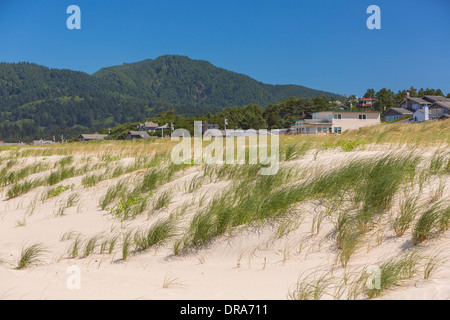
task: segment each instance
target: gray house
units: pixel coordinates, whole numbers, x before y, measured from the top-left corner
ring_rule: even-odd
[[[105,134],[82,134],[78,137],[78,141],[100,141],[105,139],[105,138],[109,136]]]
[[[154,132],[158,129],[159,125],[157,123],[151,122],[146,122],[144,123],[140,123],[138,129],[139,131]]]
[[[413,112],[411,110],[402,108],[391,108],[386,112],[384,113],[385,121],[385,122],[389,122],[397,120],[405,116],[413,116]]]
[[[430,106],[434,103],[427,100],[421,98],[415,97],[411,97],[407,96],[403,101],[401,104],[401,106],[402,108],[416,111],[420,109],[423,109],[424,106]]]
[[[408,91],[405,98],[400,105],[402,108],[392,108],[384,113],[385,121],[388,122],[396,120],[404,116],[408,115],[412,115],[411,121],[416,122],[420,122],[427,121],[432,119],[436,119],[443,115],[445,111],[441,106],[450,103],[450,99],[442,96],[423,96],[422,98],[414,97],[410,97],[410,93]],[[431,108],[434,105],[434,115]]]
[[[127,138],[128,140],[137,139],[149,139],[150,137],[150,136],[147,132],[143,131],[130,131],[129,133],[128,131]]]
[[[450,101],[438,101],[433,104],[430,108],[431,115],[431,119],[438,119],[443,118],[443,119],[447,118],[450,114]]]

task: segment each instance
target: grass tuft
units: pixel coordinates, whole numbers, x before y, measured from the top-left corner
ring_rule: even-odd
[[[23,249],[19,258],[16,269],[21,270],[27,268],[31,266],[37,266],[42,264],[42,260],[40,258],[47,250],[43,245],[42,243],[37,243],[29,246]]]

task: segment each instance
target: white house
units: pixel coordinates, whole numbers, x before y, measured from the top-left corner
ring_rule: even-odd
[[[339,134],[347,130],[357,130],[369,126],[380,124],[380,112],[376,111],[348,111],[340,110],[338,111],[325,111],[312,113],[312,119],[302,119],[296,120],[294,125],[291,130],[299,134]]]
[[[430,107],[427,105],[423,105],[421,109],[416,110],[413,114],[413,118],[412,118],[414,122],[422,122],[427,121],[431,119]]]

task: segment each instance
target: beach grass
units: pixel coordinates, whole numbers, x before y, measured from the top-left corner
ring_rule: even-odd
[[[48,251],[45,246],[41,243],[37,243],[33,244],[23,248],[18,261],[16,269],[21,270],[27,268],[31,266],[37,266],[43,264],[43,262],[41,259],[42,255]]]

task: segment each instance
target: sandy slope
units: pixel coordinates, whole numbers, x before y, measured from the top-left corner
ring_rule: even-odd
[[[308,203],[297,206],[291,216],[291,226],[297,226],[286,236],[276,238],[277,225],[248,228],[215,242],[208,248],[188,256],[174,257],[172,243],[131,257],[125,262],[121,260],[120,249],[112,256],[95,254],[84,259],[68,259],[64,257],[71,241],[61,241],[61,236],[71,230],[86,235],[93,235],[98,233],[111,234],[113,230],[123,230],[127,228],[150,224],[161,217],[166,217],[184,203],[191,202],[207,192],[211,195],[225,189],[228,184],[224,182],[206,184],[192,194],[184,192],[184,185],[201,172],[199,168],[193,168],[178,175],[174,181],[158,189],[158,193],[168,189],[177,192],[169,208],[148,216],[144,214],[133,221],[122,223],[98,207],[98,202],[109,186],[128,175],[102,182],[92,188],[83,188],[80,176],[61,183],[65,185],[75,184],[74,190],[65,192],[58,197],[42,203],[39,197],[48,187],[40,187],[20,197],[7,201],[5,187],[0,205],[0,259],[4,261],[0,268],[0,299],[285,299],[301,274],[321,268],[335,266],[336,252],[335,242],[330,235],[333,230],[333,222],[326,218],[318,235],[311,235],[311,227],[319,209],[316,203]],[[450,265],[448,261],[430,280],[411,281],[384,296],[383,299],[450,299]],[[350,266],[355,268],[375,263],[381,259],[394,256],[411,247],[410,232],[399,239],[387,230],[380,245],[380,234],[376,234],[351,260]],[[349,153],[331,151],[322,153],[316,158],[313,152],[292,164],[302,168],[313,164],[325,168],[330,168],[353,157],[371,157],[384,151],[372,150]],[[49,251],[43,256],[44,265],[22,270],[14,270],[22,246],[36,242],[43,242]],[[81,268],[81,290],[69,290],[66,285],[68,277],[67,268],[74,265]],[[81,197],[78,205],[68,209],[63,217],[56,217],[55,213],[71,192],[75,192]],[[450,248],[450,232],[438,239],[426,244],[423,249]],[[37,204],[32,216],[24,216],[34,200]],[[193,208],[180,224],[187,223],[189,219],[198,209]],[[450,184],[448,182],[443,197],[450,196]],[[26,226],[18,226],[17,221],[25,217]],[[423,195],[424,199],[431,190],[425,190]],[[56,161],[55,157],[45,161]]]

